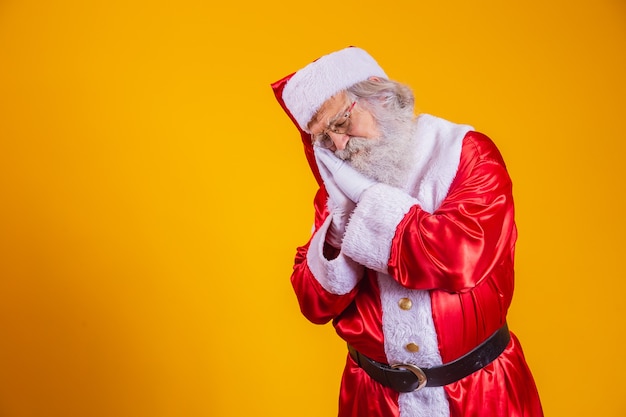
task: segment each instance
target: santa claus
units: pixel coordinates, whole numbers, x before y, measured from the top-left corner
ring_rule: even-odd
[[[361,48],[350,47],[322,57],[272,85],[276,98],[300,131],[309,164],[320,186],[314,201],[315,223],[311,239],[297,250],[291,281],[302,312],[314,324],[332,321],[338,335],[347,343],[346,363],[339,396],[339,417],[542,416],[542,410],[537,390],[517,337],[507,328],[506,317],[513,293],[516,231],[511,181],[500,153],[491,140],[468,125],[456,124],[428,114],[415,115],[412,89],[389,78],[373,58]]]

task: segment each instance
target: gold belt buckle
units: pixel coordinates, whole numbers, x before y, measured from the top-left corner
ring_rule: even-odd
[[[426,385],[427,381],[427,377],[421,368],[411,364],[395,364],[390,366],[395,369],[402,369],[407,370],[413,373],[417,377],[418,381],[418,387],[413,391],[417,391],[421,389]]]

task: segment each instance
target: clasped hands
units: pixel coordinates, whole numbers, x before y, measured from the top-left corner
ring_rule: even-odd
[[[331,212],[332,222],[326,237],[326,241],[334,247],[340,248],[349,218],[357,203],[359,202],[364,191],[377,182],[363,175],[357,171],[346,162],[335,156],[332,151],[315,145],[314,152],[317,164],[319,170],[329,197],[329,208]]]

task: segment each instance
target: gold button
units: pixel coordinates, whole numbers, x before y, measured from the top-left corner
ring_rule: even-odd
[[[408,298],[401,298],[398,303],[399,307],[403,310],[410,310],[412,307],[412,301]]]
[[[414,343],[410,343],[405,346],[406,350],[412,353],[414,353],[418,352],[420,348],[417,344]]]

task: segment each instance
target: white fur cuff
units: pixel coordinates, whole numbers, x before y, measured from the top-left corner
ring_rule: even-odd
[[[342,295],[349,293],[356,286],[363,275],[364,271],[364,267],[348,257],[342,251],[334,260],[328,260],[324,258],[323,252],[325,241],[325,237],[332,220],[330,215],[312,238],[307,254],[307,262],[310,270],[317,281],[321,284],[324,289],[333,294]]]
[[[386,274],[392,240],[395,235],[397,226],[412,206],[418,203],[416,199],[399,189],[379,183],[365,191],[347,226],[342,249],[345,254],[359,263],[369,268]]]

